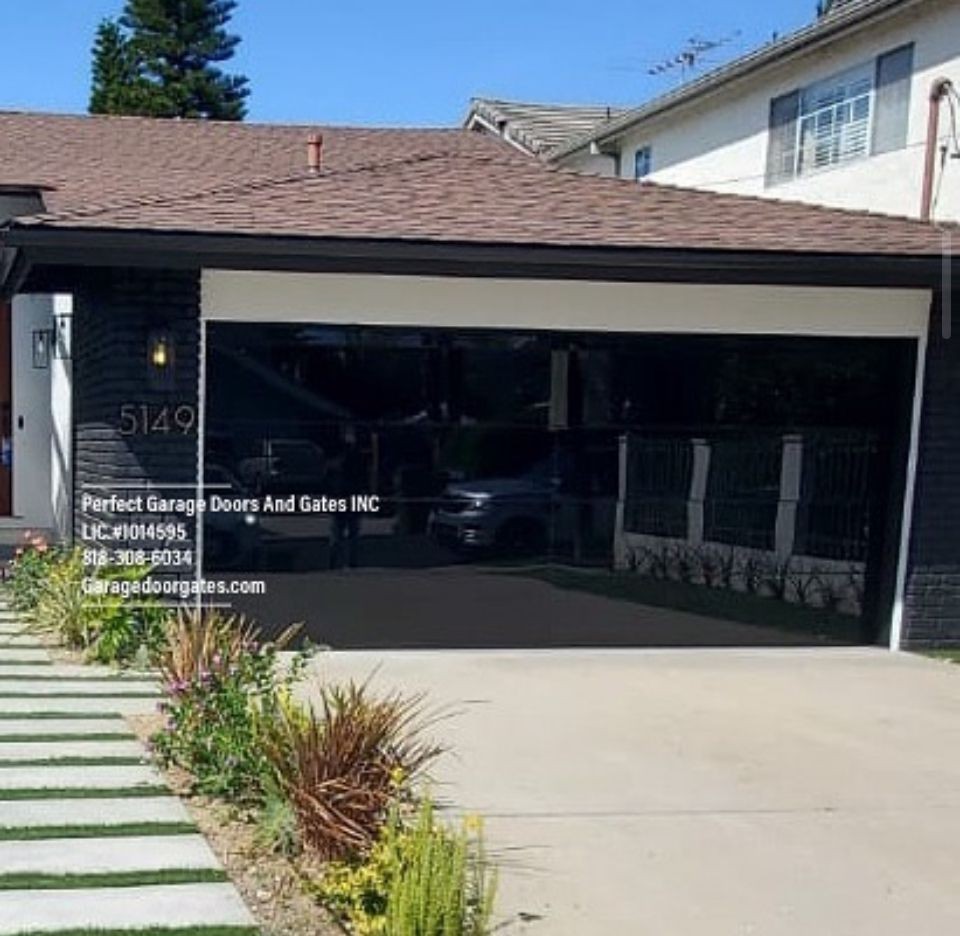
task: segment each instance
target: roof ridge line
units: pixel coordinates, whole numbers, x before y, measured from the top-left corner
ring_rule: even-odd
[[[171,206],[183,201],[236,193],[250,192],[302,182],[309,182],[316,179],[341,177],[454,157],[452,153],[422,153],[411,156],[346,168],[325,171],[313,176],[308,169],[290,175],[249,179],[237,183],[170,195],[158,195],[144,196],[93,206],[75,211],[47,212],[32,216],[33,219],[52,221],[80,220],[127,208]],[[459,161],[492,161],[492,154],[458,156]],[[24,219],[13,222],[14,227]]]

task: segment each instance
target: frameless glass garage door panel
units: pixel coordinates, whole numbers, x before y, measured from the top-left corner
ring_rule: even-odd
[[[905,351],[894,342],[763,341],[738,339],[217,323],[208,325],[206,477],[211,490],[234,493],[238,509],[209,514],[204,533],[207,573],[266,581],[267,595],[234,601],[272,629],[303,619],[313,640],[339,646],[769,645],[863,641],[873,558],[884,535],[896,438],[891,422]]]

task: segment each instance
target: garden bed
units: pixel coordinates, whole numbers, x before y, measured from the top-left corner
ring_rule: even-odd
[[[258,629],[242,618],[211,609],[173,610],[156,603],[90,596],[87,580],[145,578],[150,569],[84,568],[79,550],[56,548],[33,536],[19,550],[10,569],[11,603],[40,641],[62,648],[72,660],[155,671],[164,691],[158,715],[130,720],[189,808],[268,936],[326,936],[346,932],[355,936],[487,936],[490,932],[496,873],[485,856],[480,819],[472,816],[455,827],[441,820],[423,789],[427,769],[445,750],[428,736],[437,721],[421,697],[400,693],[374,694],[366,684],[321,684],[311,706],[297,702],[294,691],[313,652],[308,646],[280,665],[278,653],[298,635],[292,627],[264,643]]]
[[[254,916],[264,936],[342,936],[346,932],[305,889],[305,881],[318,875],[319,869],[305,857],[296,861],[277,854],[264,847],[258,840],[256,818],[218,799],[192,793],[192,777],[180,768],[169,768],[163,771],[168,784],[184,801],[196,825],[205,836]],[[163,717],[159,715],[131,716],[127,720],[144,744],[163,727]]]

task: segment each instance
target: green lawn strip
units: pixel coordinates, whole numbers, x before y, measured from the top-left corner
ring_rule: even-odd
[[[52,660],[3,659],[1,652],[0,654],[0,666],[23,666],[51,667],[54,665]],[[24,679],[29,677],[20,677]]]
[[[166,869],[157,871],[140,871],[76,874],[55,874],[24,872],[0,874],[0,891],[21,890],[65,890],[186,884],[191,883],[222,883],[229,879],[222,869]]]
[[[142,757],[130,756],[80,756],[72,755],[15,759],[0,759],[0,771],[9,768],[38,767],[79,767],[102,766],[137,766],[143,764],[147,759],[146,751]]]
[[[153,927],[130,929],[76,929],[51,931],[23,931],[17,936],[261,936],[261,930],[255,927],[243,926],[211,926],[200,925],[192,927],[164,928]]]
[[[29,643],[5,641],[0,638],[0,651],[7,649],[21,650],[25,649],[32,650],[51,650],[50,645],[39,643]],[[0,634],[0,637],[5,636]]]
[[[136,740],[136,735],[129,732],[68,733],[54,733],[6,734],[2,732],[2,724],[0,724],[0,743],[40,743],[63,742],[126,741]]]
[[[37,711],[20,713],[14,712],[0,712],[0,722],[4,721],[35,720],[39,721],[48,720],[113,720],[124,721],[124,714],[113,711],[88,713],[75,711],[64,712]],[[0,731],[2,731],[2,725],[0,725]]]
[[[77,788],[63,788],[47,787],[12,789],[0,789],[0,802],[7,801],[89,799],[133,798],[160,796],[170,796],[170,790],[164,784],[150,784],[134,787],[100,788],[81,787]]]
[[[170,836],[192,834],[198,834],[198,828],[191,822],[140,822],[112,825],[43,826],[17,827],[0,827],[0,842],[13,841],[33,841],[59,839],[118,838],[127,837],[156,836]]]
[[[960,649],[943,649],[939,650],[924,651],[923,654],[932,658],[954,663],[960,664]]]

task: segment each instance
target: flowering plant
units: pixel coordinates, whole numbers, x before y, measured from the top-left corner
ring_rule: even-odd
[[[9,566],[9,575],[13,608],[21,613],[33,614],[39,602],[52,565],[57,559],[58,551],[52,547],[43,535],[29,530],[24,533],[22,543],[16,548],[14,557]]]
[[[255,629],[242,618],[223,616],[214,611],[182,614],[168,633],[168,646],[159,662],[166,698],[160,705],[165,717],[165,727],[152,738],[154,751],[163,764],[181,766],[192,774],[197,792],[220,796],[243,804],[260,804],[263,800],[270,772],[257,727],[264,711],[273,711],[300,677],[310,650],[296,654],[291,668],[281,673],[276,654],[295,636],[297,629],[290,628],[275,641],[259,644]]]

